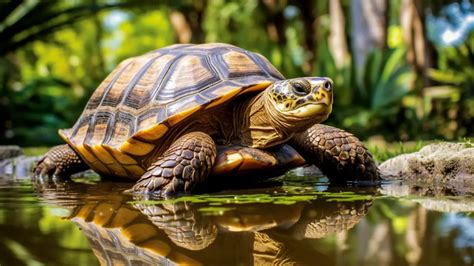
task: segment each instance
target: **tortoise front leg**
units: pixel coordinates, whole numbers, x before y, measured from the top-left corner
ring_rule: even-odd
[[[374,181],[380,178],[377,166],[371,155],[360,140],[348,132],[337,128],[320,124],[316,124],[304,132],[298,134],[291,140],[291,144],[297,151],[301,153],[307,162],[315,165],[326,175],[333,181],[364,180],[369,180]]]
[[[49,176],[53,175],[57,177],[68,177],[73,174],[89,169],[88,165],[83,161],[69,145],[65,144],[51,148],[37,163],[33,171],[36,176]]]
[[[216,157],[216,145],[210,136],[201,132],[192,132],[182,136],[177,140],[150,166],[146,172],[132,189],[133,192],[145,193],[152,192],[159,190],[163,194],[174,194],[180,191],[190,191],[198,184],[203,182],[209,174]]]

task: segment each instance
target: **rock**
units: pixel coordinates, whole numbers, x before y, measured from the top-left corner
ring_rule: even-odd
[[[29,179],[32,175],[32,170],[35,164],[42,156],[21,156],[1,161],[0,162],[0,176],[10,176],[16,179]]]
[[[33,173],[33,169],[38,160],[42,159],[42,156],[26,156],[22,155],[17,157],[4,160],[0,161],[0,177],[11,177],[15,179],[28,179],[32,177]],[[99,177],[98,174],[91,170],[87,170],[82,172],[77,173],[72,176],[74,178],[95,177]]]
[[[292,173],[297,176],[321,176],[325,175],[321,172],[321,170],[315,166],[309,165],[311,166],[302,166],[288,171],[291,173]]]
[[[3,160],[15,157],[22,155],[22,152],[20,147],[18,146],[12,145],[9,145],[5,146],[0,146],[0,161]]]
[[[425,146],[420,151],[408,154],[401,155],[388,160],[379,166],[383,178],[391,180],[397,179],[414,182],[427,185],[433,185],[437,187],[442,187],[460,192],[474,192],[474,147],[468,143],[448,143],[444,142]]]

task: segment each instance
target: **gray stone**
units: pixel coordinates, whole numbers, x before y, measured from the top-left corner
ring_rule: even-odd
[[[44,156],[22,156],[24,155],[0,161],[0,177],[8,177],[16,179],[30,179],[33,175],[33,169],[37,162]],[[98,178],[98,174],[91,170],[87,170],[82,172],[77,173],[72,176],[74,178],[79,178],[97,176]]]
[[[400,180],[414,182],[424,187],[429,186],[441,187],[445,189],[450,189],[461,193],[461,194],[474,192],[474,147],[468,143],[451,143],[443,142],[425,146],[420,151],[408,154],[401,155],[388,160],[379,166],[381,172],[384,179],[393,180]]]
[[[321,172],[321,170],[315,166],[309,165],[311,166],[304,166],[293,169],[289,171],[291,173],[297,176],[321,176],[325,175]]]
[[[9,145],[5,146],[0,146],[0,161],[3,160],[15,157],[22,155],[22,152],[20,147],[18,146],[12,145]]]
[[[32,175],[32,170],[35,164],[42,156],[17,156],[19,157],[11,158],[6,160],[0,161],[0,176],[8,176],[12,177],[16,179],[29,179]]]

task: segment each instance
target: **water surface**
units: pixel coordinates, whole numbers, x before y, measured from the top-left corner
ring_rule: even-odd
[[[272,263],[314,265],[472,265],[474,261],[474,224],[472,195],[446,192],[442,195],[425,190],[421,193],[399,193],[403,188],[390,184],[380,188],[351,188],[331,187],[323,177],[289,175],[255,189],[230,190],[195,196],[184,195],[168,199],[128,195],[122,192],[132,184],[115,182],[99,182],[97,176],[86,176],[67,183],[34,184],[27,175],[23,177],[4,175],[0,180],[0,265],[47,265],[152,264],[259,265]]]

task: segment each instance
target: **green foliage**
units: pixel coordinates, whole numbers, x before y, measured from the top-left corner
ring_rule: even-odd
[[[460,47],[436,47],[437,60],[435,69],[430,70],[430,77],[437,82],[436,86],[423,88],[419,79],[407,63],[402,28],[397,14],[401,12],[400,4],[390,3],[387,49],[375,49],[368,57],[364,66],[356,67],[350,54],[344,66],[336,66],[328,41],[331,29],[329,5],[323,2],[267,1],[256,0],[168,1],[112,1],[79,0],[62,2],[46,1],[13,1],[0,3],[0,123],[0,144],[17,143],[26,146],[47,146],[62,142],[57,135],[57,129],[71,127],[83,109],[92,92],[111,70],[124,59],[172,44],[179,40],[179,34],[171,19],[172,14],[179,13],[184,19],[184,25],[192,31],[191,42],[227,42],[266,56],[288,78],[311,75],[327,76],[335,80],[335,100],[333,113],[327,123],[349,130],[363,139],[373,135],[381,135],[389,141],[440,138],[455,139],[472,135],[474,111],[473,88],[474,79],[473,56],[473,34]],[[352,40],[349,13],[352,1],[340,1],[346,17],[346,41],[350,49]]]
[[[72,25],[72,24],[101,10],[121,6],[129,5],[125,3],[97,4],[97,1],[83,1],[79,2],[69,1],[58,2],[50,1],[2,1],[0,4],[0,38],[2,41],[0,44],[0,55],[4,55],[34,41],[45,37],[63,27]]]
[[[23,154],[27,156],[39,156],[44,154],[51,148],[49,147],[24,147],[26,148],[22,148]]]
[[[72,105],[67,96],[67,91],[63,89],[68,86],[60,80],[50,77],[45,78],[40,78],[33,80],[29,83],[20,91],[14,94],[16,96],[11,98],[11,103],[18,109],[12,111],[11,116],[15,129],[13,139],[19,142],[22,140],[34,139],[40,143],[54,143],[54,138],[56,138],[56,131],[53,126],[58,125],[61,127],[67,127],[67,116],[66,107]],[[57,98],[65,98],[59,102]],[[38,87],[42,90],[36,91]]]
[[[93,49],[95,27],[91,21],[84,21],[75,26],[54,33],[50,38],[49,42],[35,42],[14,54],[15,63],[9,62],[10,66],[0,69],[6,78],[0,85],[1,96],[3,100],[0,104],[4,107],[5,112],[0,113],[1,120],[6,122],[4,131],[9,142],[20,143],[25,146],[40,145],[51,145],[60,142],[57,129],[70,127],[80,114],[89,96],[98,84],[104,77],[104,71],[99,59],[100,55],[98,49]],[[11,71],[20,76],[16,80],[7,77]],[[83,49],[90,45],[90,49]],[[0,142],[5,142],[2,137]]]
[[[435,119],[432,128],[444,136],[450,138],[458,138],[474,131],[474,32],[471,32],[469,36],[464,43],[456,47],[451,46],[447,47],[438,47],[438,69],[430,69],[430,75],[433,80],[438,82],[440,85],[425,88],[424,91],[425,96],[433,101],[433,104],[428,105],[426,108],[433,113],[432,119]]]
[[[117,64],[123,60],[135,56],[140,55],[159,48],[170,45],[174,43],[175,37],[165,10],[154,10],[143,14],[139,13],[123,13],[127,16],[127,20],[118,25],[118,30],[116,29],[111,30],[108,34],[110,39],[109,41],[120,41],[121,45],[116,50],[112,49],[108,50],[107,55],[110,58],[114,58],[113,65]]]
[[[405,50],[400,47],[388,51],[384,53],[380,50],[376,50],[369,55],[365,64],[362,69],[355,69],[355,65],[348,65],[338,69],[335,65],[334,60],[329,52],[325,53],[322,62],[319,67],[320,75],[334,77],[335,85],[335,110],[329,122],[346,128],[350,128],[359,135],[370,134],[368,135],[381,134],[392,136],[394,132],[387,131],[387,125],[403,123],[397,119],[397,113],[401,111],[403,99],[413,91],[413,85],[415,76],[413,71],[404,60],[405,54]]]
[[[364,75],[364,82],[361,88],[365,88],[370,99],[370,105],[377,113],[387,111],[389,112],[399,104],[404,96],[407,95],[412,88],[412,84],[414,80],[414,74],[409,66],[404,62],[405,52],[402,48],[399,48],[389,52],[386,56],[385,60],[380,60],[381,56],[379,51],[377,51],[369,57],[366,69]]]

